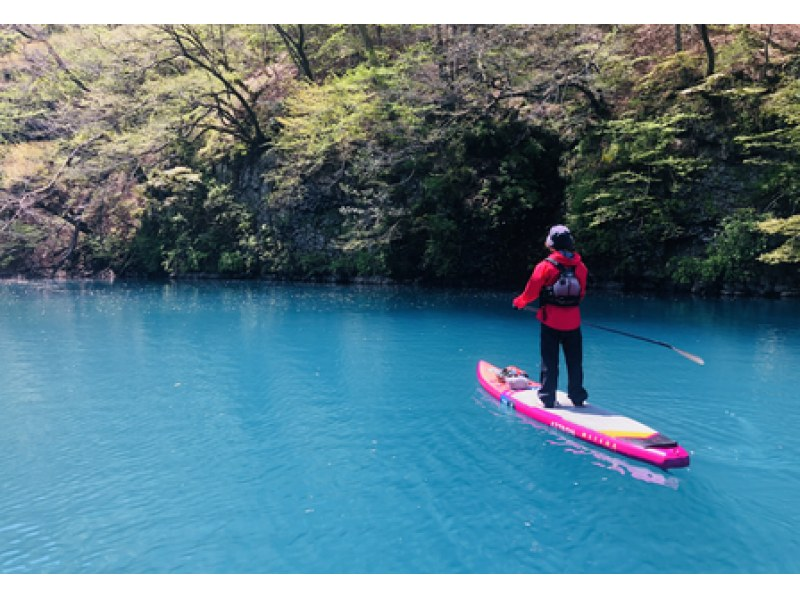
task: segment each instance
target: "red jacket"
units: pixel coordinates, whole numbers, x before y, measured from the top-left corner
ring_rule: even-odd
[[[514,307],[521,309],[538,298],[542,287],[552,286],[559,277],[559,271],[557,267],[546,260],[542,260],[535,268],[523,292],[513,300]],[[537,316],[539,321],[554,329],[561,330],[573,330],[581,326],[580,306],[564,307],[553,305],[547,305],[539,309]],[[559,251],[551,251],[549,258],[554,260],[565,266],[575,266],[575,274],[581,286],[581,298],[585,297],[588,271],[579,254],[566,252],[572,257],[568,257]]]

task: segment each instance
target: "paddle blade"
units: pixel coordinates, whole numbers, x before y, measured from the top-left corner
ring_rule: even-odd
[[[700,357],[679,349],[672,347],[673,350],[684,357],[702,366],[706,362]]]

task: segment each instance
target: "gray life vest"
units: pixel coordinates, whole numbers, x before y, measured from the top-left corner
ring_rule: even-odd
[[[581,299],[581,285],[575,273],[575,266],[566,266],[561,264],[555,260],[550,258],[545,259],[559,269],[559,276],[553,285],[542,288],[540,294],[540,305],[555,305],[564,307],[579,306]]]

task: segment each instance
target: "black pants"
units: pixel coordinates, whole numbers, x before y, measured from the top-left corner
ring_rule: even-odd
[[[583,386],[582,345],[582,334],[580,328],[568,331],[557,330],[541,323],[540,345],[541,355],[541,374],[540,379],[542,386],[539,392],[539,397],[546,407],[551,407],[555,404],[559,370],[559,349],[563,347],[568,376],[568,384],[567,389],[569,397],[576,405],[582,404],[589,395]]]

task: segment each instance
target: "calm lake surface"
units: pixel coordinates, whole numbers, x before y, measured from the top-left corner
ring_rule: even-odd
[[[664,341],[706,359],[702,368],[669,349],[584,327],[586,385],[593,403],[634,417],[679,441],[692,455],[691,467],[667,472],[582,443],[503,408],[480,389],[474,373],[478,359],[538,372],[538,324],[532,314],[511,310],[512,294],[504,293],[252,283],[0,283],[0,573],[800,573],[800,451],[796,448],[800,415],[800,302],[796,300],[653,299],[597,294],[584,302],[584,320]]]

